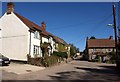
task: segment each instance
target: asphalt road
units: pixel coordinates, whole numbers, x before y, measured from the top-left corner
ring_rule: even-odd
[[[2,73],[2,80],[37,80],[35,81],[40,80],[86,80],[88,81],[97,80],[110,82],[113,81],[120,81],[120,77],[118,72],[115,69],[115,64],[112,64],[98,63],[89,62],[85,61],[76,60],[72,61],[68,63],[63,64],[51,67],[36,71],[23,74],[17,74],[12,72],[8,72],[3,70]]]

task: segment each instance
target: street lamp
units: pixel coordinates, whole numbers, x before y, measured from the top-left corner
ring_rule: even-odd
[[[117,40],[118,42],[117,38],[117,34],[116,21],[116,8],[114,3],[113,6],[113,18],[114,20],[113,21],[114,25],[113,23],[114,29],[115,38],[115,42],[116,54],[116,64],[118,60],[118,51],[117,44],[118,44]]]
[[[118,58],[118,48],[117,45],[118,43],[117,40],[118,42],[117,37],[117,33],[116,20],[116,9],[115,4],[112,5],[113,9],[113,24],[108,24],[108,26],[112,26],[114,29],[115,42],[116,56],[115,54],[116,60],[116,64],[117,64]],[[117,66],[118,66],[119,65],[117,65]]]
[[[113,27],[115,25],[111,24],[106,25],[108,26],[112,26]]]

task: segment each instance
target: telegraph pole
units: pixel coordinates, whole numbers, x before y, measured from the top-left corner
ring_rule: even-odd
[[[118,44],[117,33],[116,20],[116,8],[114,3],[113,5],[113,16],[114,28],[115,41],[115,45],[116,53],[115,57],[116,59],[116,65],[119,70],[120,68],[119,64],[120,65],[118,50]]]

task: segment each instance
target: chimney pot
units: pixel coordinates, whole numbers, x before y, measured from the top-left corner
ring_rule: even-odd
[[[14,12],[14,6],[15,6],[13,2],[9,2],[7,5],[7,14],[11,14],[11,12]]]
[[[46,31],[46,24],[47,23],[43,22],[41,24],[43,30]]]
[[[113,40],[113,36],[111,36],[110,35],[109,40]]]

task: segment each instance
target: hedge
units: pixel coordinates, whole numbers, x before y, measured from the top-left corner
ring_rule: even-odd
[[[41,66],[48,67],[58,64],[60,60],[60,58],[56,56],[47,56],[45,57],[40,57],[34,58],[28,57],[28,64],[36,65],[37,66]]]
[[[63,58],[66,58],[67,60],[68,56],[67,52],[53,52],[53,55],[56,56]]]

